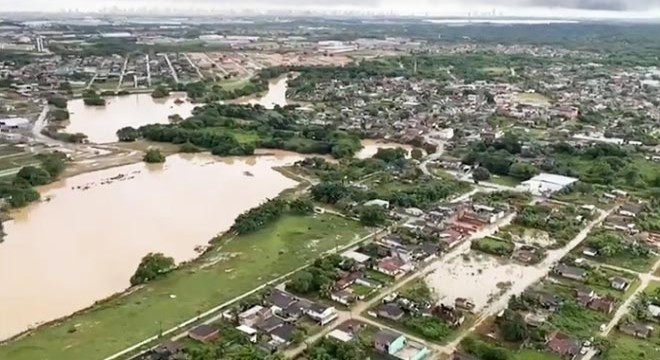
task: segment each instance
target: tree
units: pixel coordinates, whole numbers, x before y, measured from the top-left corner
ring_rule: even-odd
[[[136,140],[139,136],[140,135],[137,129],[136,129],[132,127],[123,127],[116,132],[116,134],[120,142],[132,142]]]
[[[31,186],[39,186],[47,184],[51,181],[51,177],[49,173],[44,169],[32,166],[27,166],[20,169],[16,176],[16,181],[24,181]]]
[[[309,272],[304,270],[295,274],[290,281],[286,283],[286,289],[299,294],[307,294],[314,290],[313,289],[314,276]]]
[[[359,214],[360,221],[363,225],[372,227],[381,226],[387,222],[387,210],[379,206],[364,206],[360,211],[360,216]]]
[[[311,193],[313,198],[318,201],[329,204],[335,204],[341,199],[349,195],[350,193],[349,189],[343,185],[339,183],[335,182],[323,182],[316,185],[311,188]]]
[[[150,163],[162,163],[166,161],[166,157],[161,153],[160,149],[154,148],[150,149],[148,149],[143,159],[145,162]]]
[[[523,317],[520,313],[510,310],[506,310],[501,320],[500,319],[499,327],[505,340],[511,342],[520,342],[524,340],[528,337],[529,333],[526,323]]]
[[[68,120],[70,116],[69,112],[67,110],[63,109],[54,109],[49,112],[49,113],[51,117],[54,121],[61,121]]]
[[[66,166],[65,159],[66,161],[66,154],[59,152],[55,152],[50,154],[43,154],[39,155],[41,166],[46,172],[50,175],[51,181],[55,179],[65,170]]]
[[[422,150],[418,148],[414,148],[411,152],[411,157],[416,160],[420,160],[422,159],[424,155],[423,150]]]
[[[480,167],[476,168],[474,171],[472,176],[474,180],[478,182],[481,181],[486,181],[490,179],[491,175],[488,169],[480,166]]]
[[[314,213],[314,203],[309,199],[294,199],[289,204],[289,208],[294,214],[299,215],[306,215]]]
[[[67,99],[63,97],[59,96],[53,96],[48,99],[48,104],[55,106],[57,108],[62,109],[66,109],[67,107]]]
[[[164,86],[160,85],[155,88],[151,94],[152,98],[162,98],[166,97],[170,95],[169,89]]]
[[[519,180],[523,181],[528,180],[538,174],[538,169],[534,166],[530,164],[518,162],[511,165],[509,169],[509,175]]]
[[[161,253],[148,253],[141,261],[134,275],[131,277],[130,282],[132,286],[143,284],[163,276],[175,267],[175,260],[171,257],[167,257]]]
[[[399,161],[404,160],[408,154],[408,153],[405,149],[396,147],[398,148],[378,148],[376,154],[372,157],[377,159],[382,160],[388,163],[391,163]]]

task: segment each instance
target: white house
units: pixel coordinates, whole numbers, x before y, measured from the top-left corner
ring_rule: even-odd
[[[256,343],[258,339],[257,334],[257,330],[251,327],[245,325],[241,325],[237,327],[236,328],[236,329],[245,335],[250,342],[255,343]]]
[[[312,303],[306,313],[311,318],[322,326],[324,326],[336,319],[338,316],[334,307],[328,307],[314,303]]]

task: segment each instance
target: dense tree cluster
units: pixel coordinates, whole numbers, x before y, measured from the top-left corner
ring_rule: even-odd
[[[170,271],[174,269],[175,265],[174,259],[170,257],[167,257],[161,253],[148,253],[141,261],[134,275],[129,279],[132,286],[143,284],[163,276]]]
[[[155,99],[168,97],[170,94],[170,92],[168,88],[162,85],[158,85],[153,91],[152,90],[151,97]]]
[[[600,231],[590,235],[586,241],[586,245],[591,248],[597,250],[599,255],[606,257],[611,257],[624,256],[633,259],[639,259],[651,257],[651,249],[647,246],[641,243],[629,241],[623,234],[617,232],[607,231]]]
[[[308,215],[313,213],[314,209],[313,203],[308,199],[296,199],[289,201],[278,199],[269,200],[257,207],[249,210],[238,216],[230,230],[238,234],[243,234],[259,230],[269,223],[273,222],[286,213],[290,213],[293,215]]]
[[[64,121],[69,119],[70,115],[68,111],[64,109],[54,109],[49,112],[50,118],[54,121]]]
[[[320,293],[325,296],[329,296],[333,284],[338,278],[339,274],[338,269],[343,260],[339,255],[332,255],[327,257],[318,259],[309,267],[295,274],[292,278],[286,285],[287,290],[302,295],[316,293]]]
[[[99,95],[96,91],[89,89],[91,90],[86,90],[83,94],[83,101],[85,105],[92,106],[105,106],[106,102],[104,98]]]
[[[140,134],[148,140],[181,144],[188,142],[196,146],[211,150],[215,155],[251,155],[256,147],[281,149],[303,153],[331,154],[335,157],[351,157],[362,147],[357,136],[338,130],[330,126],[298,125],[300,115],[289,107],[277,107],[273,110],[267,110],[258,105],[208,104],[194,109],[192,117],[176,124],[143,126],[139,130]],[[240,140],[240,135],[246,133],[253,134],[255,139],[250,141]]]
[[[67,100],[65,97],[59,96],[52,96],[48,98],[48,104],[52,105],[59,109],[66,109],[67,107]]]
[[[305,358],[311,360],[360,360],[369,358],[369,354],[364,349],[359,342],[340,342],[324,337],[307,350],[305,354]]]
[[[118,130],[117,130],[116,134],[120,142],[132,142],[136,141],[139,137],[140,135],[136,128],[130,127],[124,127]]]
[[[511,360],[512,358],[511,354],[507,350],[473,338],[468,337],[461,342],[461,347],[468,353],[475,356],[480,360]]]
[[[381,226],[386,224],[388,218],[388,214],[387,210],[379,206],[363,206],[359,211],[359,218],[361,223],[365,226],[374,227]]]
[[[578,218],[580,212],[576,209],[570,206],[566,206],[560,211],[552,211],[552,209],[542,205],[529,205],[523,207],[518,216],[514,219],[514,223],[521,225],[524,227],[537,229],[545,231],[561,242],[567,241],[573,238],[578,234],[582,227],[582,223]],[[585,213],[582,218],[588,215]]]

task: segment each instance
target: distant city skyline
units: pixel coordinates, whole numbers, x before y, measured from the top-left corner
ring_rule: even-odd
[[[245,0],[240,2],[223,0],[189,0],[184,2],[168,0],[107,0],[89,1],[75,0],[54,2],[49,0],[28,0],[17,2],[13,0],[0,0],[0,8],[2,12],[23,11],[52,12],[72,11],[89,12],[147,11],[151,13],[169,13],[179,11],[183,14],[233,10],[237,11],[251,11],[258,13],[277,11],[351,12],[402,15],[453,16],[507,16],[561,18],[656,18],[660,20],[660,5],[654,0],[467,0],[409,0],[404,2],[392,0],[337,0],[330,2],[319,0]]]

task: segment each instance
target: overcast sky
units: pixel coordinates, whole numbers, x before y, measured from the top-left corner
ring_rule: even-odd
[[[144,7],[166,9],[196,10],[205,9],[242,9],[265,10],[278,9],[325,10],[393,11],[402,14],[421,14],[454,16],[496,10],[498,14],[511,15],[553,17],[594,16],[603,16],[660,17],[660,0],[185,0],[179,1],[171,0],[5,0],[0,0],[0,11],[54,11],[72,9],[91,11],[113,7],[132,9]]]

